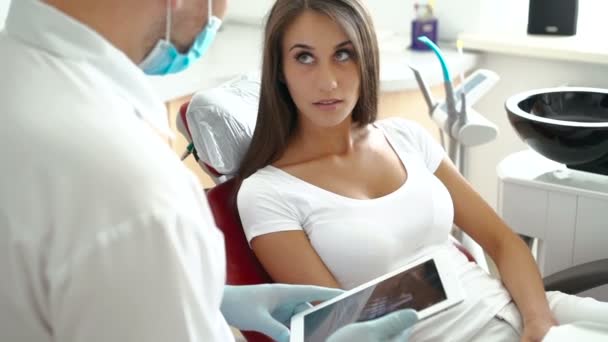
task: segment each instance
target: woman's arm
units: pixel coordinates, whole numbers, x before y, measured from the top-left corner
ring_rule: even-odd
[[[295,230],[291,231],[284,231],[271,233],[258,236],[252,239],[251,243],[252,249],[266,271],[272,278],[276,282],[292,284],[319,285],[327,287],[340,288],[340,286],[334,277],[325,265],[310,243],[304,231],[300,230]]]
[[[551,326],[556,324],[549,307],[539,271],[530,251],[522,239],[518,237],[481,197],[458,171],[449,159],[445,158],[437,169],[435,174],[447,188],[453,200],[455,213],[454,221],[456,225],[473,238],[491,257],[497,266],[503,282],[511,295],[521,313],[524,324],[524,340],[541,340]]]

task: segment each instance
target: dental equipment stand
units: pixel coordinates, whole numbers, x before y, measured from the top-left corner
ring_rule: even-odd
[[[442,67],[446,97],[444,102],[435,102],[419,71],[413,66],[409,66],[415,76],[429,110],[429,114],[441,130],[441,142],[445,149],[444,133],[448,138],[448,156],[457,167],[460,173],[465,177],[465,159],[466,147],[481,145],[490,142],[496,138],[498,131],[497,126],[471,108],[499,79],[497,74],[488,70],[480,69],[468,76],[458,88],[454,91],[449,71],[439,48],[424,36],[419,39],[430,47],[439,59]],[[455,238],[461,242],[474,257],[479,266],[489,272],[489,268],[482,248],[471,238],[455,226],[453,233]]]

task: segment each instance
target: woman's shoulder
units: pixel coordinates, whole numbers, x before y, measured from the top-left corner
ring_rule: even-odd
[[[275,192],[277,191],[274,187],[272,177],[272,173],[265,168],[262,168],[257,171],[245,179],[241,181],[236,197],[239,210],[243,210],[243,206],[250,206],[267,198],[277,197]]]
[[[273,166],[267,166],[260,169],[250,176],[241,182],[237,195],[237,205],[240,212],[246,211],[255,216],[255,213],[263,209],[269,209],[272,211],[279,211],[292,213],[298,211],[295,210],[292,202],[297,201],[304,193],[297,188],[298,184],[293,182],[289,177],[285,177],[283,171]]]
[[[270,185],[272,185],[278,176],[274,167],[267,166],[258,170],[248,177],[242,181],[239,190],[240,193],[245,189],[249,189],[251,188],[256,189],[260,187],[266,188]]]
[[[283,191],[280,190],[293,187],[291,180],[287,177],[284,176],[283,171],[276,167],[271,165],[269,165],[260,169],[242,181],[239,190],[239,196],[243,193],[262,193],[272,195],[277,195]]]

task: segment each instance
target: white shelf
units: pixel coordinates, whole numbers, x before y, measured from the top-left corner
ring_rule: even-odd
[[[218,34],[216,40],[203,58],[193,66],[182,73],[160,77],[149,77],[152,84],[163,101],[167,101],[191,94],[197,91],[215,86],[240,74],[259,70],[261,65],[262,43],[262,30],[260,26],[231,22],[227,22]],[[411,63],[419,69],[429,86],[440,84],[443,80],[439,62],[432,52],[420,52],[408,50],[409,38],[400,39],[398,35],[382,32],[379,44],[381,48],[380,59],[380,90],[386,92],[418,89],[414,76],[407,64]],[[461,70],[469,71],[476,65],[478,58],[476,54],[466,53],[462,59],[455,50],[440,44],[442,48],[454,78],[459,74]]]
[[[503,182],[515,183],[520,185],[542,189],[548,191],[558,191],[574,195],[583,195],[604,200],[608,200],[608,176],[581,171],[569,169],[564,165],[553,161],[546,158],[530,149],[508,155],[497,167],[498,179]]]
[[[552,36],[528,35],[524,33],[463,33],[458,36],[463,41],[465,49],[485,52],[489,52],[520,56],[542,58],[575,62],[592,63],[608,65],[608,45],[603,37],[598,37],[594,39],[590,35],[584,36],[579,35],[571,36]]]

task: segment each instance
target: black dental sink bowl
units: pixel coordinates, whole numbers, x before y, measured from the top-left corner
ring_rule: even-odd
[[[568,168],[601,174],[608,175],[608,89],[573,87],[552,88],[533,90],[514,95],[507,99],[505,105],[510,123],[521,139],[537,152],[550,159],[566,165]]]

